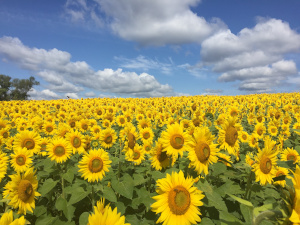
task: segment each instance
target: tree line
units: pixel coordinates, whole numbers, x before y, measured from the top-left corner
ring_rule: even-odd
[[[35,85],[39,85],[40,83],[32,76],[31,75],[29,79],[20,79],[14,78],[16,79],[10,80],[13,79],[9,76],[0,74],[0,101],[21,100],[27,100],[29,96],[30,97],[28,93],[33,86]]]

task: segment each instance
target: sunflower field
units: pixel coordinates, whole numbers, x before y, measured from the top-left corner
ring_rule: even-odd
[[[56,100],[2,101],[0,107],[0,225],[14,224],[57,225],[152,224],[175,225],[204,224],[254,224],[300,224],[300,93],[280,93],[237,96],[192,96],[149,98],[108,98]]]

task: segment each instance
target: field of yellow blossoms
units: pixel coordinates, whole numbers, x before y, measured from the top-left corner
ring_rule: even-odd
[[[150,98],[102,98],[74,100],[30,101],[18,101],[0,102],[0,225],[15,224],[56,225],[149,224],[178,225],[201,224],[300,224],[300,93],[288,93],[286,94],[267,94],[236,96],[193,96]]]

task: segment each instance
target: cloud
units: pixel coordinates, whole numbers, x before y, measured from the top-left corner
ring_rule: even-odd
[[[140,69],[144,71],[153,70],[160,70],[162,73],[167,74],[171,74],[172,70],[172,66],[173,62],[171,58],[167,59],[169,60],[169,63],[164,63],[160,62],[156,59],[157,60],[150,59],[142,55],[140,55],[134,59],[130,59],[123,57],[115,57],[115,59],[121,62],[121,63],[120,67],[130,69]]]
[[[219,32],[203,41],[201,51],[201,60],[200,67],[212,67],[213,72],[221,73],[219,81],[229,82],[236,81],[241,81],[239,90],[262,92],[270,92],[276,87],[281,85],[288,78],[297,74],[297,70],[295,62],[291,60],[284,60],[286,54],[292,53],[300,51],[300,35],[295,31],[290,28],[289,24],[277,19],[261,19],[260,19],[254,28],[244,28],[236,35],[229,30]]]
[[[30,97],[30,99],[35,100],[46,100],[57,99],[61,99],[61,96],[52,91],[48,89],[45,89],[41,91],[35,90],[37,89],[32,88],[28,93]]]
[[[123,94],[140,97],[161,96],[168,96],[176,94],[168,84],[160,84],[155,78],[155,77],[147,73],[138,74],[134,72],[123,71],[122,69],[112,70],[114,69],[107,68],[103,70],[94,71],[86,62],[80,61],[72,62],[70,53],[54,49],[49,50],[26,47],[18,38],[8,37],[2,37],[0,40],[0,55],[2,55],[6,61],[12,62],[16,64],[21,68],[29,70],[47,82],[47,89],[52,92],[61,93],[66,93],[73,98],[78,98],[78,94],[86,88],[96,91],[111,93]]]
[[[85,93],[85,97],[95,97],[96,95],[92,90],[91,92],[87,92]]]
[[[73,22],[85,20],[87,24],[92,19],[96,24],[99,19],[101,26],[104,20],[112,31],[123,39],[137,42],[141,45],[149,45],[160,46],[168,44],[173,44],[173,45],[189,43],[201,43],[203,40],[217,31],[226,27],[223,22],[214,17],[211,21],[206,21],[205,18],[199,16],[190,9],[200,4],[200,0],[147,0],[143,1],[137,0],[129,0],[125,1],[113,0],[98,0],[90,1],[88,5],[87,2],[80,0],[72,1],[68,0],[65,6],[65,13],[70,16]]]

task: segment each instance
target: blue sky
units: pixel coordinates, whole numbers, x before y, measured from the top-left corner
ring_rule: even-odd
[[[295,92],[300,88],[300,27],[300,0],[162,0],[28,0],[0,0],[0,73],[16,78],[28,78],[33,75],[41,84],[30,91],[31,99],[60,99],[69,96],[73,98],[100,97],[152,97],[209,94],[228,95],[239,95],[259,93]]]

